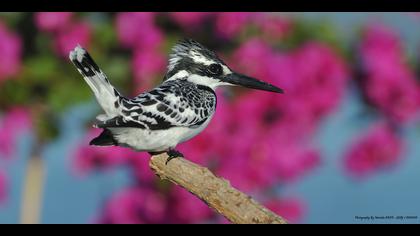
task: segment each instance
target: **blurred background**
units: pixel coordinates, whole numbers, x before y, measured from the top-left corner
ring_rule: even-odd
[[[86,48],[115,86],[125,95],[134,96],[159,84],[164,74],[170,49],[180,38],[189,37],[216,51],[232,68],[283,88],[286,94],[281,95],[238,88],[223,88],[218,91],[218,105],[216,115],[205,131],[186,143],[179,145],[179,149],[188,159],[207,167],[288,220],[292,223],[420,223],[420,147],[420,86],[420,13],[129,13],[50,13],[0,13],[0,223],[228,223],[187,191],[156,178],[148,166],[149,155],[117,147],[90,147],[87,142],[100,132],[90,126],[100,110],[89,88],[67,57],[69,51],[79,44]],[[385,219],[359,219],[366,216],[389,217]]]

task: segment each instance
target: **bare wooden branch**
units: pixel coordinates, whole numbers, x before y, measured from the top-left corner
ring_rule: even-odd
[[[184,188],[205,202],[208,206],[228,219],[231,223],[246,224],[286,224],[287,222],[279,216],[258,203],[249,196],[232,187],[228,181],[222,178],[216,176],[209,170],[191,162],[183,158],[176,158],[165,164],[168,157],[166,153],[151,156],[149,164],[152,170],[162,179],[166,179]]]

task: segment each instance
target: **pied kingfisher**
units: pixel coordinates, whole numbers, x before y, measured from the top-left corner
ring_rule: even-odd
[[[152,154],[167,152],[170,159],[184,156],[174,149],[178,144],[188,140],[200,133],[209,123],[215,111],[217,101],[215,90],[219,85],[239,85],[250,88],[264,90],[283,94],[283,90],[265,82],[234,72],[212,51],[192,39],[182,39],[173,47],[169,58],[169,62],[164,80],[158,87],[130,99],[123,96],[112,86],[106,76],[93,60],[87,51],[78,45],[68,56],[94,93],[99,104],[106,114],[97,115],[94,127],[103,129],[102,134],[90,141],[90,145],[107,146],[111,145],[128,147],[138,151],[146,151]]]

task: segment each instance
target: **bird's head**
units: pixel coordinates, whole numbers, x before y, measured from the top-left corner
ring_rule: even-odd
[[[193,83],[209,87],[214,90],[217,87],[221,85],[238,85],[250,88],[274,92],[279,93],[283,93],[283,90],[273,85],[236,72],[230,69],[216,54],[216,53],[206,48],[197,42],[191,39],[183,39],[176,44],[173,48],[169,58],[168,71],[165,77],[166,80],[184,79],[185,78]]]

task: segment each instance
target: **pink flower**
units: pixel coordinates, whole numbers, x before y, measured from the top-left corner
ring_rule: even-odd
[[[24,108],[18,107],[14,107],[7,111],[4,115],[0,120],[0,154],[1,154],[7,157],[13,156],[18,136],[24,132],[31,128],[32,124],[31,123],[31,119],[29,111]]]
[[[171,12],[170,15],[174,21],[180,25],[184,30],[189,31],[192,29],[195,29],[201,25],[205,19],[212,15],[214,13],[208,12]]]
[[[219,135],[215,135],[216,139],[221,139],[219,148],[221,156],[217,159],[219,164],[218,174],[230,180],[234,186],[246,191],[251,191],[263,189],[280,182],[289,182],[294,180],[311,170],[319,164],[319,154],[314,150],[306,148],[296,136],[302,136],[303,131],[299,131],[299,135],[295,134],[300,127],[291,120],[289,123],[285,122],[282,108],[282,101],[275,96],[269,93],[263,93],[251,92],[239,98],[228,111],[231,122],[225,123],[224,129],[220,131]],[[208,145],[211,150],[214,146]],[[208,144],[212,144],[211,140]]]
[[[370,103],[375,106],[392,121],[403,123],[411,121],[419,115],[420,107],[420,84],[416,81],[414,73],[405,60],[400,42],[396,35],[389,29],[379,25],[371,25],[365,29],[363,40],[361,46],[361,54],[363,65],[364,76],[361,81],[365,95]]]
[[[277,15],[272,15],[268,13],[265,13],[260,15],[256,17],[255,23],[257,24],[261,31],[263,36],[264,36],[270,39],[277,40],[283,38],[292,28],[292,24],[291,20],[282,17]]]
[[[98,147],[94,146],[89,146],[88,144],[90,140],[100,134],[101,130],[99,129],[91,129],[87,136],[84,140],[82,145],[75,150],[75,157],[73,160],[73,167],[76,174],[83,175],[87,174],[92,171],[96,169],[103,169],[108,170],[112,167],[120,165],[129,163],[130,155],[133,155],[133,151],[127,148],[111,146]]]
[[[4,172],[0,171],[0,203],[1,203],[5,200],[7,191],[7,189],[6,176]]]
[[[402,46],[400,40],[396,34],[391,29],[379,24],[372,24],[367,26],[363,29],[362,40],[360,47],[362,60],[363,60],[363,70],[367,73],[372,73],[376,71],[386,70],[387,71],[393,69],[388,67],[395,63],[401,66],[405,64],[405,60],[403,56],[403,51]]]
[[[70,22],[71,18],[74,14],[70,12],[38,12],[36,13],[35,14],[35,23],[38,28],[43,31],[52,32],[54,32],[58,31],[63,28],[66,28],[67,26]]]
[[[418,116],[420,109],[420,87],[411,72],[403,71],[396,71],[392,74],[385,74],[381,75],[379,74],[373,75],[367,79],[365,86],[365,91],[370,102],[377,107],[388,117],[393,121],[403,123],[411,121]]]
[[[159,28],[154,24],[155,13],[147,12],[124,12],[118,14],[116,18],[116,24],[117,34],[118,38],[125,47],[133,48],[142,50],[147,49],[156,49],[162,44],[163,40],[163,35]]]
[[[272,109],[265,113],[254,113],[257,114],[264,114],[265,117],[277,117],[277,123],[281,122],[290,128],[295,127],[297,131],[303,131],[307,137],[308,132],[313,131],[319,121],[338,106],[344,94],[349,77],[348,70],[343,59],[334,53],[332,49],[322,44],[314,42],[310,42],[303,45],[295,51],[285,54],[275,52],[261,41],[248,42],[235,56],[249,58],[248,63],[246,59],[238,59],[238,62],[248,69],[256,77],[269,82],[283,88],[288,96],[280,96],[273,94],[250,93],[250,96],[258,96],[257,101],[263,98]],[[257,68],[254,70],[251,65],[254,60]],[[252,48],[259,49],[252,53]],[[330,91],[327,93],[323,93],[319,91]]]
[[[135,83],[137,86],[136,92],[143,92],[146,90],[151,89],[154,80],[158,76],[163,77],[163,73],[165,69],[166,64],[167,64],[165,56],[161,53],[153,50],[144,50],[138,49],[135,50],[132,62],[132,67],[134,75]]]
[[[386,123],[376,123],[363,134],[351,145],[350,149],[346,152],[344,162],[345,167],[348,173],[356,177],[364,177],[374,172],[394,165],[398,163],[402,156],[401,156],[403,149],[403,142]]]
[[[251,18],[253,13],[245,12],[223,12],[217,14],[215,25],[216,32],[222,37],[225,38],[231,38],[240,33],[244,28]]]
[[[264,80],[269,79],[268,70],[268,66],[270,61],[273,57],[274,52],[272,48],[265,42],[257,38],[251,38],[244,43],[238,48],[235,51],[232,56],[231,62],[234,67],[237,67],[246,74]]]
[[[6,26],[0,20],[0,50],[2,54],[0,58],[0,82],[12,76],[16,75],[19,71],[21,67],[22,46],[21,40],[18,35],[8,30]]]
[[[252,135],[261,133],[265,133],[284,119],[283,113],[284,99],[277,94],[271,93],[262,93],[259,91],[249,91],[248,93],[244,94],[234,101],[231,111],[233,117],[232,119],[238,121],[233,126],[231,130],[237,132],[245,132]],[[241,117],[248,117],[245,119],[241,119]],[[254,114],[251,116],[247,115],[249,114]],[[247,127],[247,129],[243,129],[243,127]]]
[[[251,39],[241,46],[234,54],[232,61],[248,74],[279,86],[285,89],[287,96],[280,96],[276,94],[251,91],[243,94],[233,103],[233,107],[229,109],[233,122],[226,126],[223,138],[230,150],[224,154],[230,158],[221,158],[218,173],[229,180],[236,186],[247,191],[266,188],[280,182],[287,183],[296,180],[320,164],[320,155],[316,149],[309,148],[306,144],[318,125],[320,120],[336,108],[344,94],[349,76],[347,67],[343,59],[336,54],[331,48],[316,42],[309,42],[303,45],[295,51],[287,53],[276,52],[266,43],[257,39]],[[323,94],[319,91],[330,91]],[[232,169],[238,170],[232,173]]]
[[[213,211],[203,202],[195,196],[189,192],[182,188],[178,186],[172,186],[170,205],[170,219],[175,223],[181,223],[185,224],[192,223],[198,223],[203,222],[213,216]]]
[[[127,166],[131,167],[137,182],[144,184],[149,184],[156,180],[156,176],[149,166],[150,156],[148,153],[144,152],[136,152],[132,151],[128,156]]]
[[[268,162],[266,165],[273,169],[273,172],[277,178],[277,182],[289,182],[294,181],[308,173],[310,171],[319,166],[321,158],[319,152],[315,149],[306,147],[306,145],[299,143],[289,143],[286,141],[281,142],[274,137],[268,137],[266,140],[268,144],[262,144],[262,151],[265,151],[270,158],[271,166]],[[262,169],[257,172],[263,172]]]
[[[287,130],[279,130],[274,127],[270,133],[265,135],[260,132],[253,134],[249,132],[240,132],[235,136],[229,138],[236,140],[228,144],[231,150],[227,158],[222,159],[218,170],[218,174],[231,181],[233,185],[245,191],[253,191],[265,189],[277,183],[290,183],[300,178],[316,167],[320,164],[320,155],[316,150],[308,148],[304,144],[291,142],[286,141],[286,135],[278,133],[284,132],[287,133]]]
[[[90,129],[82,144],[74,151],[74,158],[72,161],[72,166],[75,174],[83,176],[95,170],[110,170],[114,167],[124,165],[131,167],[137,182],[148,183],[155,179],[154,173],[150,170],[149,165],[150,155],[145,152],[137,152],[125,147],[111,146],[98,147],[96,146],[89,146],[88,144],[91,139],[99,135],[101,131],[100,129]]]
[[[350,77],[345,62],[331,48],[316,42],[309,42],[303,45],[295,51],[286,54],[277,52],[270,48],[268,44],[258,39],[251,39],[245,43],[234,53],[232,61],[245,73],[283,88],[287,95],[282,95],[250,91],[238,100],[238,114],[257,114],[243,121],[248,123],[247,128],[255,121],[265,126],[263,121],[270,126],[278,126],[279,131],[287,128],[289,137],[307,136],[314,130],[321,119],[338,107],[346,89],[347,83]],[[329,91],[327,94],[319,91]]]
[[[299,99],[304,103],[308,103],[306,108],[310,108],[315,120],[316,120],[332,111],[338,106],[345,91],[347,83],[350,77],[344,60],[337,55],[333,50],[325,45],[315,42],[309,42],[304,45],[292,55],[297,75],[295,79],[293,88],[290,88],[289,92],[294,99]],[[289,82],[287,78],[282,77],[278,80]]]
[[[232,122],[234,122],[231,115],[229,115],[230,105],[226,100],[222,94],[218,93],[217,110],[207,128],[203,130],[200,134],[190,140],[179,145],[178,148],[186,157],[194,162],[207,166],[214,166],[221,157],[228,155],[228,144],[230,141],[229,135],[227,130]]]
[[[75,158],[74,167],[78,174],[85,174],[94,170],[95,169],[109,169],[112,167],[123,164],[126,161],[123,150],[122,148],[110,146],[111,147],[99,147],[101,148],[90,146],[83,146],[78,149]]]
[[[90,43],[91,35],[91,26],[86,22],[76,22],[69,25],[65,28],[60,29],[55,36],[55,48],[60,56],[67,57],[69,52],[75,47],[79,44],[84,48],[88,48]]]
[[[142,187],[128,188],[115,194],[107,204],[99,223],[111,224],[131,224],[154,223],[164,223],[166,220],[166,204],[164,196],[156,191]]]
[[[294,198],[285,198],[283,199],[274,199],[269,201],[264,204],[265,206],[277,214],[283,217],[287,222],[292,223],[297,223],[302,220],[304,213],[305,215],[306,208],[302,201],[298,199]]]

